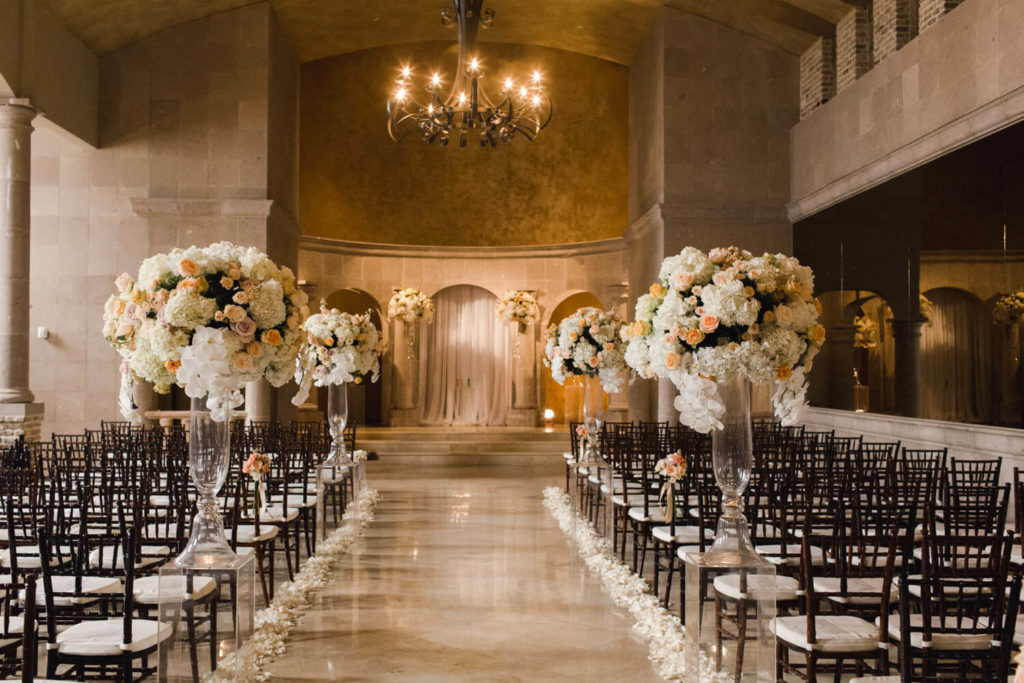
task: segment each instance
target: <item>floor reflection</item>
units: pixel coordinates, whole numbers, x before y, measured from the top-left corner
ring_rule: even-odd
[[[314,606],[289,640],[287,653],[268,668],[276,680],[401,681],[657,681],[643,644],[631,635],[631,617],[613,606],[596,581],[574,559],[560,530],[542,505],[542,488],[560,483],[558,470],[549,475],[497,468],[435,468],[427,471],[371,472],[373,483],[385,496],[365,537],[337,568],[335,581],[316,597]]]

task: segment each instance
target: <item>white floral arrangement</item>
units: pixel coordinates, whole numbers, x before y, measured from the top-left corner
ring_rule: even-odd
[[[1024,288],[1015,292],[1002,295],[997,299],[993,312],[993,318],[996,323],[1001,324],[1012,324],[1024,320]]]
[[[595,376],[599,377],[603,390],[609,393],[616,393],[621,389],[626,373],[624,346],[620,336],[621,322],[615,314],[591,307],[579,309],[556,325],[552,325],[545,333],[545,355],[544,364],[551,369],[552,379],[563,385],[567,377],[574,375]]]
[[[821,304],[813,295],[813,272],[796,259],[781,254],[756,256],[733,247],[712,249],[708,254],[689,246],[678,255],[664,259],[657,282],[636,303],[636,320],[624,328],[623,337],[628,340],[625,361],[643,378],[670,378],[680,392],[675,402],[681,422],[702,433],[721,429],[725,409],[716,382],[739,375],[756,384],[779,383],[773,399],[776,415],[786,426],[797,422],[806,403],[807,372],[825,340],[825,328],[819,323]]]
[[[871,349],[877,347],[879,340],[879,327],[877,322],[867,314],[859,316],[854,316],[854,323],[855,328],[854,347],[856,348]]]
[[[417,320],[422,320],[427,323],[433,322],[435,309],[433,300],[415,288],[405,288],[395,293],[389,302],[388,309],[388,317],[393,320],[402,320],[407,323],[411,323]]]
[[[378,381],[380,370],[380,357],[384,350],[384,343],[369,314],[351,314],[328,308],[322,302],[320,312],[307,318],[303,326],[306,336],[296,361],[295,380],[300,390],[292,400],[293,404],[300,405],[306,401],[312,384],[319,387],[349,383],[361,384],[367,377],[372,382]]]
[[[522,290],[508,290],[495,305],[496,316],[499,320],[518,325],[522,331],[526,325],[537,322],[540,317],[540,309],[535,297],[530,292]]]
[[[927,297],[922,292],[919,296],[919,312],[924,321],[924,326],[931,326],[932,324],[935,310],[935,304]]]
[[[240,390],[245,383],[266,377],[273,386],[282,386],[293,377],[295,357],[302,339],[301,323],[307,314],[307,295],[298,288],[291,269],[277,266],[259,250],[222,242],[203,248],[195,246],[152,256],[141,263],[137,279],[123,273],[116,281],[118,292],[110,297],[105,305],[104,336],[124,358],[121,394],[125,397],[135,379],[152,383],[157,393],[167,393],[175,383],[193,398],[211,395],[210,408],[218,419],[225,419],[228,411],[241,404]],[[138,419],[129,412],[125,418]]]

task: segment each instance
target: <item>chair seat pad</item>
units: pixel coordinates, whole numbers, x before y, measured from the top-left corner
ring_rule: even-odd
[[[17,547],[17,562],[19,569],[40,569],[42,566],[42,559],[40,555],[39,547],[36,543],[32,545],[20,546]],[[50,559],[50,566],[55,567],[61,564],[59,557],[68,559],[71,551],[69,547],[62,546],[58,549],[54,547],[53,553]],[[0,566],[7,568],[11,566],[9,549],[5,549],[0,552]]]
[[[657,505],[650,505],[646,514],[642,506],[636,507],[631,507],[628,511],[628,516],[632,519],[639,522],[646,523],[655,522],[661,524],[666,523],[665,515]]]
[[[817,651],[834,653],[845,652],[868,652],[877,648],[878,640],[878,627],[859,617],[847,615],[817,615],[815,619],[816,641],[812,648]],[[770,626],[772,631],[780,640],[806,651],[810,651],[812,647],[807,638],[807,617],[803,615],[778,617],[772,620]]]
[[[868,676],[851,679],[849,683],[902,683],[899,675],[894,676]]]
[[[880,600],[885,580],[881,577],[852,577],[847,579],[847,593],[876,593],[877,597],[859,595],[851,597],[845,597],[838,595],[841,591],[841,579],[837,577],[815,577],[814,582],[814,590],[816,594],[830,599],[839,604],[852,604],[859,605],[876,603]],[[890,602],[895,602],[898,598],[897,591],[891,591],[889,596]]]
[[[56,607],[80,606],[95,602],[100,595],[122,593],[122,585],[120,579],[112,577],[82,576],[81,593],[85,594],[78,597],[67,595],[54,597],[54,603]],[[73,593],[75,589],[76,578],[73,576],[60,575],[50,577],[54,593]],[[39,580],[36,585],[36,606],[45,606],[45,589],[43,580]],[[25,591],[23,588],[20,592],[21,599],[24,600]]]
[[[639,505],[642,505],[647,496],[646,494],[640,493],[630,493],[626,495],[617,494],[612,497],[613,504],[619,507],[631,507]]]
[[[746,598],[757,599],[761,594],[774,589],[775,601],[785,601],[797,599],[799,590],[799,583],[796,578],[780,575],[747,575]],[[738,600],[744,597],[740,589],[740,573],[718,575],[714,580],[713,585],[717,592],[728,598]]]
[[[90,566],[107,569],[119,567],[123,568],[124,560],[122,548],[113,546],[105,546],[91,551],[88,560]],[[167,546],[149,545],[141,545],[140,553],[136,558],[136,569],[145,569],[164,562],[171,553],[171,549]]]
[[[124,619],[118,618],[114,619],[79,622],[56,636],[59,653],[83,656],[116,656],[125,651],[135,652],[144,651],[157,645],[168,638],[172,632],[172,625],[150,620],[136,619],[132,620],[132,629],[133,639],[131,643],[123,644]]]
[[[801,559],[799,547],[791,544],[787,546],[787,555],[784,560],[781,556],[782,545],[770,544],[767,545],[757,545],[756,550],[767,560],[775,565],[798,566],[801,564]],[[823,549],[819,547],[811,547],[810,551],[811,555],[811,562],[813,566],[823,566],[825,562]]]
[[[674,536],[672,526],[662,526],[654,527],[652,534],[655,539],[665,543],[686,544],[699,544],[700,540],[700,531],[699,527],[677,525],[674,530]],[[709,534],[705,534],[706,538]]]
[[[152,507],[161,507],[165,508],[170,506],[170,496],[157,494],[158,495],[151,495],[149,498],[149,502]]]
[[[286,516],[282,506],[272,505],[265,510],[260,512],[260,523],[277,524],[281,524],[293,521],[299,516],[299,512],[295,507],[290,505]]]
[[[932,618],[933,628],[947,628],[951,630],[938,633],[932,632],[931,650],[943,651],[986,650],[993,646],[993,640],[990,635],[983,633],[974,633],[958,634],[951,631],[957,627],[957,619],[953,616],[948,616],[944,619],[937,616]],[[900,641],[900,615],[892,615],[888,617],[887,629],[889,637],[895,641]],[[915,649],[922,649],[924,633],[918,632],[911,632],[911,647]],[[911,626],[920,628],[923,623],[923,614],[911,614]],[[968,618],[964,618],[959,621],[961,627],[969,629],[974,627],[974,621]],[[876,625],[880,623],[882,617],[877,617],[875,621]]]
[[[133,586],[135,599],[139,603],[151,605],[174,601],[181,602],[198,600],[212,593],[217,587],[216,579],[206,576],[192,576],[192,592],[187,591],[187,577],[183,575],[168,575],[166,576],[152,576],[136,579]]]
[[[271,524],[261,524],[260,529],[260,534],[257,538],[254,525],[239,525],[237,528],[237,542],[241,544],[251,544],[257,542],[266,542],[272,540],[278,535],[279,531],[277,527]]]
[[[563,452],[562,457],[568,462],[572,462],[575,458],[572,452]]]

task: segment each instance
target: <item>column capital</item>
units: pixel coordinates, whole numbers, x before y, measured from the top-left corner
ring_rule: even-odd
[[[24,98],[0,98],[0,126],[8,127],[18,125],[30,126],[37,113],[37,111],[28,99]]]
[[[921,334],[921,329],[924,324],[928,322],[925,318],[916,318],[914,319],[906,319],[902,320],[894,319],[889,320],[892,327],[894,335],[899,336],[905,335],[918,336]]]

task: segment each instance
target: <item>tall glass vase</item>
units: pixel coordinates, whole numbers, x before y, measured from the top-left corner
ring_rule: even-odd
[[[332,445],[327,457],[321,462],[317,470],[317,525],[319,541],[327,536],[327,506],[328,486],[332,497],[337,495],[344,476],[351,467],[352,461],[345,444],[344,435],[348,417],[347,383],[327,386],[328,398],[327,423]]]
[[[198,494],[197,501],[197,513],[194,518],[191,536],[184,550],[174,561],[178,567],[198,568],[234,565],[238,560],[226,537],[217,499],[217,495],[226,480],[231,463],[230,424],[231,416],[230,391],[207,397],[192,399],[189,435],[189,471]],[[211,413],[209,402],[222,406],[220,410]]]
[[[717,485],[722,492],[722,513],[719,519],[716,538],[707,555],[729,554],[720,558],[723,562],[738,561],[757,554],[750,540],[748,523],[744,514],[743,494],[750,482],[753,466],[753,453],[751,415],[751,382],[745,378],[735,377],[718,382],[719,395],[725,407],[722,430],[712,433],[712,454],[713,468]]]
[[[595,527],[599,534],[608,538],[613,535],[613,521],[614,507],[611,503],[613,471],[601,448],[601,434],[604,421],[603,400],[605,396],[598,376],[582,376],[581,416],[584,432],[581,436],[579,456],[576,465],[578,471],[575,506]]]

